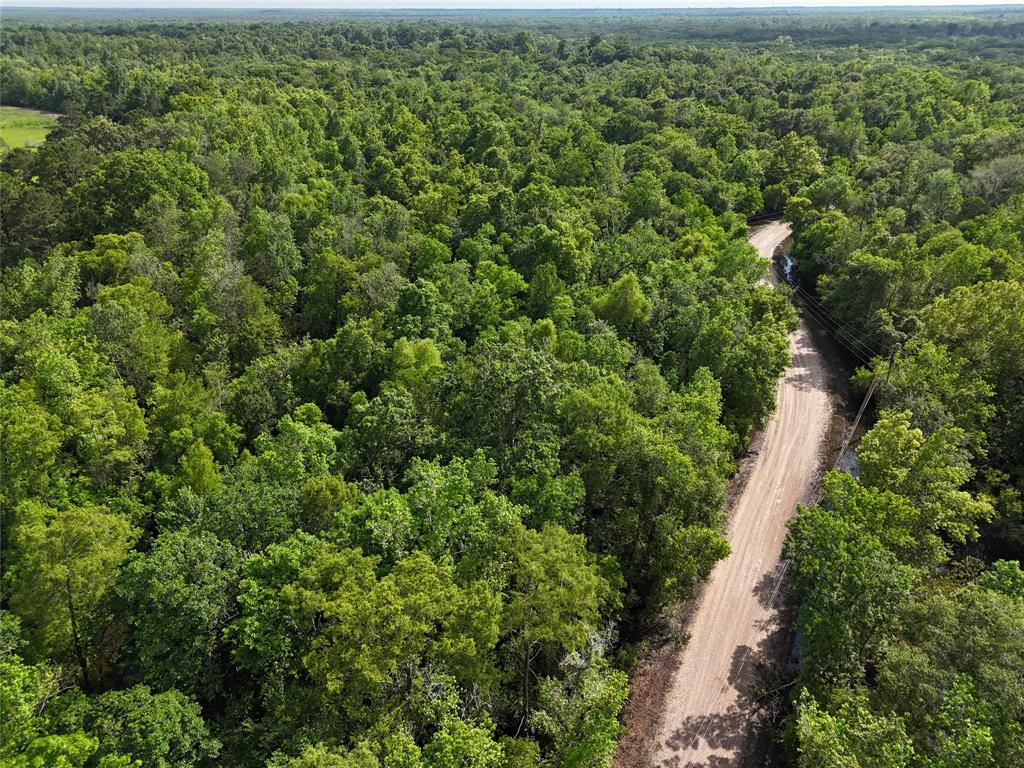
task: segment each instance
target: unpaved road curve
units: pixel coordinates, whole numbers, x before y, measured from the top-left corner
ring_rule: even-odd
[[[777,409],[764,434],[744,488],[731,510],[728,534],[733,553],[717,565],[688,627],[692,639],[676,653],[655,741],[648,753],[652,766],[680,768],[740,766],[743,747],[750,741],[754,713],[749,691],[754,679],[755,662],[761,653],[771,653],[773,633],[780,629],[779,601],[774,599],[787,523],[797,504],[809,501],[831,415],[827,369],[804,322],[790,336],[791,364],[780,383]],[[773,222],[753,228],[748,240],[768,259],[789,234],[788,224]]]

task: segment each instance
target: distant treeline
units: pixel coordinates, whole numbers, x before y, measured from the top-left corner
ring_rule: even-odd
[[[42,9],[14,8],[5,10],[5,20],[12,23],[79,26],[161,23],[228,22],[248,25],[271,22],[327,23],[364,29],[371,23],[414,30],[418,37],[439,26],[464,25],[490,30],[525,29],[559,38],[607,34],[657,42],[712,41],[719,43],[768,43],[783,37],[798,43],[824,47],[867,46],[953,47],[974,51],[989,49],[1014,54],[1024,47],[1024,6],[995,6],[858,8],[669,9],[499,10],[448,9],[364,10],[325,10],[121,9]]]

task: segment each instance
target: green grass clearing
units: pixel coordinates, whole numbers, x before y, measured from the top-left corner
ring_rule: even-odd
[[[10,149],[37,145],[43,141],[51,129],[55,126],[58,115],[38,110],[7,106],[0,106],[0,155]]]

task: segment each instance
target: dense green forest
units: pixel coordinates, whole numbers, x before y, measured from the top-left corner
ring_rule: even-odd
[[[861,395],[875,379],[880,417],[859,448],[860,475],[829,474],[822,503],[799,511],[789,541],[804,655],[781,736],[799,766],[947,768],[1024,765],[1024,263],[1024,49],[1021,14],[906,19],[825,14],[773,19],[736,15],[632,18],[541,13],[518,24],[450,15],[413,20],[318,15],[187,18],[23,15],[6,18],[0,39],[2,101],[63,115],[41,148],[8,151],[0,167],[0,409],[3,596],[0,643],[0,766],[326,768],[607,766],[616,745],[633,644],[664,608],[687,598],[729,549],[723,535],[725,494],[735,459],[770,415],[796,315],[788,295],[761,282],[769,268],[746,243],[747,216],[783,211],[794,227],[795,288],[848,354]]]

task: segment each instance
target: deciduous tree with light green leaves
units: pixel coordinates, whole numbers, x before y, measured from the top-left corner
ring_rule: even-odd
[[[86,689],[99,685],[105,667],[109,662],[113,609],[110,598],[121,566],[140,535],[126,518],[103,507],[74,507],[57,511],[33,502],[25,502],[13,537],[18,554],[8,573],[11,605],[22,618],[30,635],[35,654],[62,662],[76,664],[82,684]]]

